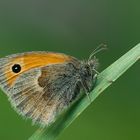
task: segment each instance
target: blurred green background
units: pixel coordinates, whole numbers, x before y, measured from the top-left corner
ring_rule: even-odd
[[[99,72],[104,69],[135,45],[140,42],[140,0],[129,0],[125,1],[119,0],[103,0],[105,1],[97,0],[61,0],[57,1],[51,0],[7,0],[0,0],[0,57],[19,52],[40,50],[49,51],[61,52],[72,55],[80,59],[86,59],[89,55],[99,44],[104,43],[108,45],[109,50],[98,54],[97,56],[100,60],[101,66]],[[130,69],[118,80],[99,97],[95,101],[59,138],[59,140],[106,140],[140,140],[140,61]],[[27,140],[34,132],[38,127],[32,125],[30,120],[26,120],[19,116],[11,107],[5,94],[1,91],[0,94],[0,140]]]

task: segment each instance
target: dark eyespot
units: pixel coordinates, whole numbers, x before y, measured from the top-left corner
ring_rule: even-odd
[[[18,64],[14,64],[12,67],[12,71],[15,73],[19,73],[21,70],[21,66]]]

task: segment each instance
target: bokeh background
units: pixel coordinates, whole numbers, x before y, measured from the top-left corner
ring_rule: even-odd
[[[105,1],[97,0],[33,0],[0,0],[0,57],[19,52],[39,50],[61,52],[72,55],[80,59],[86,59],[89,55],[99,44],[104,43],[108,44],[108,51],[100,53],[96,56],[100,59],[101,66],[99,72],[104,69],[135,45],[140,42],[140,0],[129,0],[125,1],[119,0],[103,0]],[[106,140],[136,140],[140,139],[140,64],[139,62],[130,69],[98,98],[59,138],[59,140]],[[0,90],[0,140],[27,140],[39,126],[32,126],[30,120],[25,120],[21,117],[12,109],[5,94]]]

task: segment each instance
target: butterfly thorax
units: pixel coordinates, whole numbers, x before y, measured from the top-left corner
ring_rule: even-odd
[[[86,92],[90,92],[93,88],[95,84],[97,76],[96,70],[98,69],[98,65],[99,65],[98,61],[95,57],[94,59],[87,61],[81,61],[81,68],[79,69],[80,73],[79,71],[80,74],[82,86],[83,86],[84,90],[86,90]]]

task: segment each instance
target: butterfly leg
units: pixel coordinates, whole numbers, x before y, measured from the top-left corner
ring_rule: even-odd
[[[88,88],[86,88],[86,86],[81,80],[80,82],[85,93],[86,94],[89,101],[91,104],[90,92]]]

